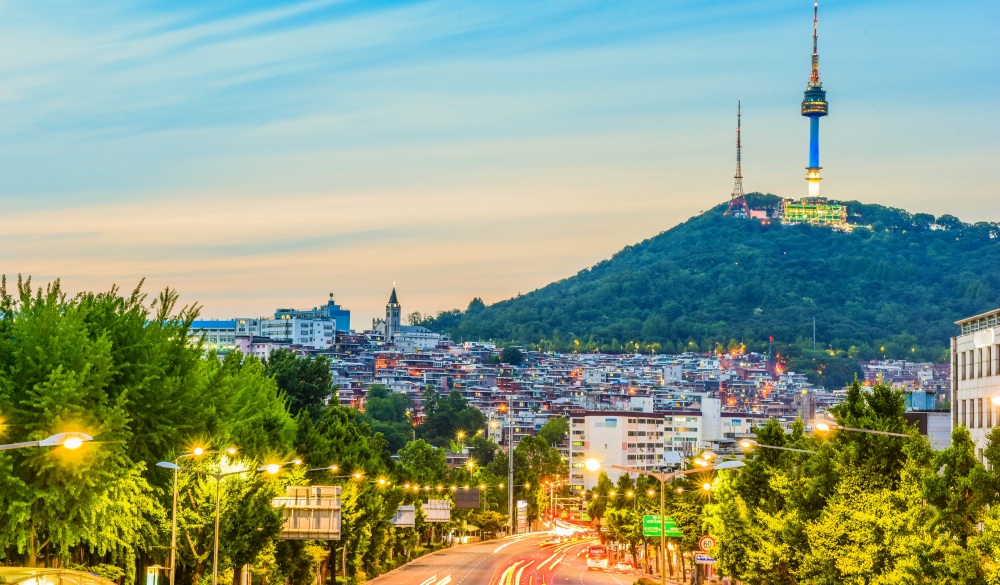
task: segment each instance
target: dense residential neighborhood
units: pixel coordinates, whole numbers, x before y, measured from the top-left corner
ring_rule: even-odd
[[[483,412],[491,423],[486,431],[494,442],[506,447],[512,434],[515,445],[526,435],[535,435],[551,417],[567,417],[571,423],[571,436],[560,448],[567,461],[581,463],[584,455],[623,453],[621,462],[654,468],[663,465],[666,451],[688,456],[708,448],[725,454],[740,451],[739,440],[753,436],[754,430],[774,418],[786,429],[799,417],[811,428],[815,420],[829,418],[829,409],[843,400],[845,389],[812,386],[804,375],[788,371],[779,356],[747,352],[741,346],[725,353],[637,354],[567,353],[541,352],[483,342],[457,342],[424,327],[401,325],[398,295],[394,288],[386,307],[386,318],[373,321],[371,328],[358,332],[346,330],[339,323],[349,323],[350,313],[333,302],[310,310],[279,309],[272,318],[241,318],[225,321],[194,321],[191,339],[205,338],[204,348],[224,355],[233,350],[265,359],[275,349],[328,357],[336,393],[329,400],[363,410],[368,389],[373,383],[410,398],[414,424],[420,422],[425,389],[443,393],[458,392],[469,404]],[[883,383],[904,391],[908,410],[937,447],[948,446],[951,365],[873,359],[859,364],[865,386]],[[614,439],[615,448],[597,449],[598,442],[586,439],[594,434],[595,420],[617,413],[642,413],[655,416],[656,442],[632,440],[634,429],[623,423]],[[571,487],[592,487],[580,473],[572,473]]]

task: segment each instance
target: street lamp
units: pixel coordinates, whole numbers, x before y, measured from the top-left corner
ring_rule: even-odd
[[[14,443],[0,445],[0,450],[10,450],[23,448],[42,447],[49,447],[62,446],[70,450],[75,450],[81,447],[84,442],[93,441],[92,437],[84,433],[78,432],[66,432],[56,434],[40,440]]]
[[[828,432],[834,430],[841,430],[888,436],[907,438],[912,436],[908,434],[868,429],[864,429],[848,427],[843,426],[833,421],[823,419],[815,421],[814,426],[815,430],[821,432]]]
[[[212,585],[218,585],[218,557],[219,535],[220,511],[220,489],[221,479],[227,476],[249,473],[252,470],[244,470],[222,473],[213,473],[191,468],[182,467],[172,462],[161,461],[156,464],[157,466],[174,470],[175,474],[179,471],[184,471],[212,477],[216,483],[216,497],[214,542],[213,555],[213,568]]]
[[[178,468],[174,469],[173,486],[172,515],[171,548],[169,584],[174,585],[175,581],[176,557],[176,541],[177,525],[176,521],[177,513],[178,491]],[[234,447],[230,447],[222,451],[206,451],[202,446],[195,446],[190,453],[183,453],[175,457],[173,464],[177,465],[182,458],[199,457],[206,453],[213,454],[224,452],[231,456],[235,455],[238,450]]]
[[[762,444],[756,441],[748,439],[744,439],[739,443],[743,449],[750,449],[759,447],[762,448],[773,449],[787,451],[806,453],[816,453],[816,451],[801,449],[784,447]]]
[[[725,461],[717,464],[708,464],[703,467],[666,473],[660,473],[647,470],[616,465],[610,465],[609,468],[648,476],[657,479],[660,483],[660,502],[661,562],[661,585],[666,585],[666,561],[665,514],[665,483],[676,477],[704,471],[736,469],[746,466],[742,461]],[[592,458],[585,461],[585,468],[590,471],[596,471],[602,467],[602,463]]]

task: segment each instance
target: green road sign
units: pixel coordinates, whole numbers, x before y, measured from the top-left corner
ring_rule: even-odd
[[[643,515],[643,535],[646,537],[661,537],[660,527],[661,528],[659,515]],[[665,536],[669,538],[679,538],[684,535],[677,525],[676,521],[669,517],[664,518]]]

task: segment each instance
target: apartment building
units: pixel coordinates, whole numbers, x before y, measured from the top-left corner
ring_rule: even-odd
[[[962,425],[968,428],[976,447],[976,455],[982,462],[987,435],[1000,421],[1000,407],[992,401],[1000,398],[1000,308],[955,322],[960,328],[960,334],[951,339],[951,351],[952,426]]]
[[[624,472],[610,467],[614,465],[650,470],[658,470],[664,466],[664,413],[613,411],[577,411],[570,415],[570,435],[569,458],[571,490],[592,489],[597,483],[598,473],[588,472],[584,467],[584,461],[592,458],[602,463],[604,472],[614,481]]]

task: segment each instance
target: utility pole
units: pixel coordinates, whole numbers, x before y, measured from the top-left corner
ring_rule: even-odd
[[[512,406],[513,402],[511,398],[508,398],[507,420],[509,432],[508,433],[508,513],[511,526],[511,535],[516,534],[516,526],[514,518],[513,495],[514,486],[513,465],[514,450],[513,439],[512,410]]]

